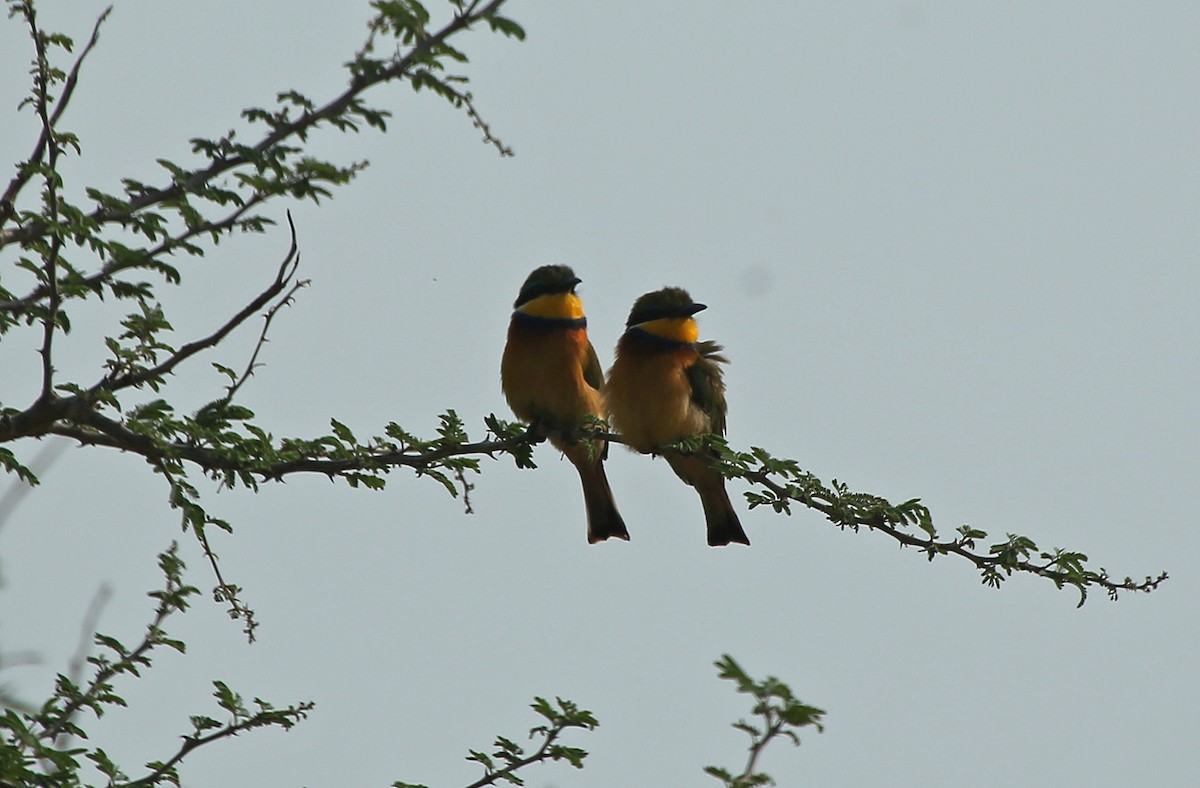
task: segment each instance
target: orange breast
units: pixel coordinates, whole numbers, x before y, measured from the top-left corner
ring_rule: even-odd
[[[684,370],[700,356],[693,346],[666,349],[646,347],[623,340],[618,346],[616,361],[609,373],[604,394],[610,422],[632,447],[644,453],[689,436],[707,433],[711,429],[710,418],[692,402],[690,385]]]
[[[501,387],[515,415],[524,422],[542,421],[551,426],[568,427],[579,425],[589,415],[604,416],[601,394],[584,380],[583,371],[588,355],[589,342],[585,328],[558,328],[530,327],[514,322],[510,326],[501,366]]]

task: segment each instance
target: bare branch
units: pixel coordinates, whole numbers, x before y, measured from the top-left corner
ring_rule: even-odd
[[[300,260],[294,224],[289,211],[288,220],[291,236],[290,249],[280,264],[275,279],[264,291],[223,325],[207,337],[185,344],[164,361],[156,366],[122,374],[106,376],[91,387],[90,392],[94,394],[99,391],[115,391],[160,378],[170,373],[180,364],[201,351],[214,347],[246,320],[281,293],[291,281],[297,269]]]

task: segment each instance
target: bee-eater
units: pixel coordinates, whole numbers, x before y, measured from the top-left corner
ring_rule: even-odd
[[[713,433],[725,434],[727,408],[720,364],[728,361],[718,353],[723,349],[712,341],[698,342],[699,330],[693,315],[707,307],[694,301],[682,288],[669,287],[640,296],[633,306],[624,332],[617,345],[615,361],[609,372],[604,394],[611,423],[632,448],[643,453],[662,453],[678,477],[698,491],[706,518],[708,545],[750,544],[726,491],[724,476],[712,466],[715,456],[710,452],[687,454],[662,448],[681,439]]]
[[[575,288],[581,281],[568,266],[550,265],[537,268],[527,277],[516,299],[501,364],[501,388],[515,415],[524,422],[558,430],[569,430],[582,426],[590,415],[604,419],[605,411],[600,391],[603,384],[603,372],[586,330],[587,321]],[[608,452],[606,441],[570,442],[558,436],[550,436],[551,443],[562,451],[577,469],[581,479],[587,515],[589,544],[615,537],[628,540],[629,534],[617,508],[602,464]]]

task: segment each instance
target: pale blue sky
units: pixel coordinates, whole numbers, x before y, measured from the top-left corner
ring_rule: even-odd
[[[501,160],[464,118],[432,98],[391,87],[369,97],[394,111],[390,133],[316,137],[317,154],[372,162],[361,178],[322,207],[293,206],[309,287],[280,319],[244,400],[277,435],[316,434],[333,416],[368,435],[389,421],[432,434],[438,412],[453,406],[479,435],[486,413],[506,414],[497,372],[511,300],[530,268],[555,261],[576,267],[595,345],[606,365],[634,297],[672,283],[706,304],[700,331],[727,346],[731,444],[792,457],[819,476],[897,500],[921,496],[945,532],[962,523],[1083,551],[1115,575],[1173,574],[1158,593],[1075,608],[1076,594],[1024,577],[987,590],[963,560],[926,561],[881,535],[841,533],[815,514],[744,513],[751,549],[708,549],[698,500],[662,463],[614,450],[608,472],[633,541],[588,547],[575,472],[544,445],[536,473],[486,462],[468,516],[433,483],[394,473],[385,493],[355,492],[317,478],[207,498],[238,530],[216,548],[261,618],[260,642],[249,648],[218,606],[204,601],[172,628],[191,648],[122,688],[132,707],[91,726],[96,741],[128,769],[173,750],[190,714],[209,713],[210,678],[273,701],[316,700],[314,716],[289,734],[255,733],[188,758],[187,785],[387,785],[398,779],[455,787],[478,776],[464,754],[536,724],[527,704],[535,694],[573,698],[602,721],[596,733],[567,739],[592,753],[583,772],[551,766],[526,775],[532,787],[715,786],[700,767],[743,763],[743,737],[727,726],[749,709],[710,665],[728,651],[754,674],[775,674],[828,713],[826,733],[769,750],[762,765],[783,786],[1190,786],[1198,769],[1197,471],[1200,304],[1200,7],[1193,3],[514,3],[510,12],[530,33],[523,45],[479,32],[462,39],[479,109],[517,156]],[[292,87],[320,100],[339,91],[368,16],[366,4],[117,1],[66,121],[83,139],[85,159],[70,166],[68,189],[116,189],[120,176],[157,180],[155,157],[187,161],[186,139],[242,127],[237,112]],[[0,646],[42,654],[44,664],[0,673],[28,697],[40,697],[73,651],[86,604],[102,582],[115,590],[100,628],[130,641],[148,618],[155,554],[180,534],[161,482],[135,457],[71,450],[0,534]],[[185,261],[185,288],[164,295],[181,338],[210,329],[269,280],[288,243],[283,231],[223,244],[202,260]],[[36,335],[9,334],[0,350],[0,401],[19,404],[36,393]],[[77,308],[59,367],[90,380],[104,351],[97,334],[117,312],[107,305],[92,319]],[[11,110],[24,94],[29,50],[18,23],[0,25],[0,103]],[[104,3],[45,1],[42,17],[82,41]],[[177,380],[181,407],[212,400],[221,382],[200,365]],[[0,124],[7,161],[28,154],[32,118]],[[254,337],[250,329],[210,360],[240,365]],[[213,584],[195,545],[182,537],[194,584]]]

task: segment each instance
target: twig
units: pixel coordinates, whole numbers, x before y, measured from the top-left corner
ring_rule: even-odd
[[[113,677],[139,664],[146,664],[145,654],[164,642],[162,624],[171,613],[181,608],[177,595],[184,591],[193,592],[194,590],[183,587],[177,577],[168,573],[164,590],[155,594],[159,601],[145,636],[139,645],[129,652],[120,651],[118,660],[114,662],[97,662],[99,666],[92,680],[84,690],[77,693],[55,715],[52,722],[45,724],[41,732],[37,734],[38,738],[50,741],[56,741],[82,706],[92,704]],[[169,552],[174,553],[178,546],[173,543]]]
[[[483,788],[483,786],[495,785],[498,780],[504,780],[511,783],[510,775],[525,767],[549,759],[548,753],[553,743],[561,734],[566,726],[556,726],[547,731],[545,740],[535,752],[528,756],[516,760],[505,767],[481,778],[464,788]]]
[[[236,380],[232,381],[223,400],[226,404],[231,401],[243,384],[249,379],[257,365],[257,359],[267,340],[267,335],[271,324],[278,311],[291,303],[296,292],[308,284],[308,280],[301,280],[294,283],[285,295],[268,309],[264,316],[262,328],[251,355],[243,372]],[[292,235],[292,249],[296,250],[296,237],[294,225],[290,211],[286,215]],[[284,283],[290,280],[300,262],[300,255],[296,251],[295,262],[292,272],[284,279]]]
[[[1112,597],[1120,590],[1151,592],[1169,578],[1165,571],[1155,578],[1149,577],[1139,583],[1129,578],[1117,584],[1102,574],[1093,576],[1082,586],[1068,572],[1052,569],[1054,563],[1037,564],[1028,560],[1021,560],[1009,565],[998,555],[981,555],[970,550],[962,540],[938,541],[932,536],[921,538],[901,530],[881,516],[867,517],[807,494],[798,495],[796,489],[773,481],[768,471],[745,471],[738,474],[771,490],[777,497],[798,502],[825,515],[827,519],[839,527],[857,529],[862,526],[887,534],[904,546],[917,547],[929,555],[952,553],[968,560],[981,570],[1006,570],[1010,575],[1014,569],[1049,579],[1060,587],[1065,584],[1075,585],[1081,592],[1080,607],[1086,599],[1086,585],[1093,584],[1105,588]]]
[[[197,353],[215,346],[245,321],[284,290],[295,274],[299,261],[299,255],[295,227],[289,211],[288,220],[291,238],[289,251],[279,266],[275,280],[252,301],[218,329],[208,336],[186,344],[173,353],[164,361],[156,366],[120,374],[109,374],[92,386],[88,393],[94,395],[100,391],[115,391],[133,386],[167,375],[181,363]]]
[[[159,785],[165,778],[175,783],[167,777],[187,755],[198,748],[223,738],[235,736],[242,732],[264,726],[259,714],[246,719],[230,724],[209,734],[198,736],[185,736],[177,752],[144,777],[128,782],[119,783],[120,788],[149,787]],[[275,715],[283,714],[294,720],[303,718],[312,707],[312,703],[304,703],[294,709],[283,710]]]
[[[258,624],[253,611],[242,603],[238,596],[239,588],[225,581],[219,566],[218,558],[209,543],[204,525],[193,525],[193,530],[212,569],[218,585],[215,596],[217,602],[228,602],[230,617],[241,619],[244,623],[243,631],[251,644],[256,640],[255,634]],[[184,516],[186,528],[186,513]]]
[[[216,233],[235,227],[246,213],[266,200],[269,196],[261,192],[255,192],[241,205],[222,219],[202,222],[191,225],[177,235],[167,238],[156,246],[120,260],[111,259],[95,273],[78,279],[78,284],[80,288],[94,291],[123,271],[140,267],[143,260],[149,260],[173,251],[190,240],[206,233]],[[24,296],[13,300],[0,302],[0,312],[21,313],[48,295],[48,288],[40,283]]]
[[[45,401],[53,396],[53,377],[52,344],[57,325],[60,300],[57,278],[57,266],[62,245],[62,232],[58,225],[58,160],[60,148],[48,107],[50,86],[49,61],[42,32],[37,24],[36,9],[29,3],[24,10],[37,55],[37,67],[35,71],[35,110],[43,126],[38,149],[38,161],[46,151],[49,172],[45,174],[46,192],[45,199],[50,226],[54,228],[54,234],[43,268],[48,295],[47,313],[43,318],[43,337],[40,352],[42,360],[42,384],[39,400]]]
[[[47,122],[43,122],[43,130],[32,152],[24,165],[18,168],[17,174],[12,178],[0,200],[0,229],[14,215],[16,199],[34,172],[36,162],[41,161],[48,145],[52,144],[52,130],[69,104],[76,86],[80,69],[84,60],[98,42],[99,30],[112,11],[112,6],[108,6],[100,15],[94,25],[88,42],[72,66],[57,101],[55,110]],[[34,35],[35,46],[39,53],[39,59],[44,58],[44,46],[41,41],[40,31],[36,27],[36,12],[30,3],[23,8]],[[8,242],[0,231],[0,245]]]

